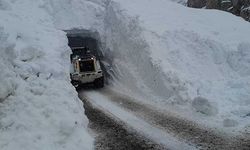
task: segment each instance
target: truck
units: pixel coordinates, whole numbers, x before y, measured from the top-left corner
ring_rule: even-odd
[[[101,70],[100,60],[93,55],[90,50],[86,47],[71,47],[72,51],[72,54],[70,55],[71,65],[71,72],[70,74],[71,82],[76,88],[86,84],[92,84],[97,88],[103,88],[104,86],[104,77],[102,69]]]

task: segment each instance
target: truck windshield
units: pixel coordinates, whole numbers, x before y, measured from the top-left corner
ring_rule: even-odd
[[[90,59],[92,60],[79,61],[80,72],[88,72],[95,71],[94,64],[94,60]]]

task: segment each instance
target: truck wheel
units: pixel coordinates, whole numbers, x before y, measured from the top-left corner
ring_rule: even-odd
[[[78,81],[71,81],[72,84],[78,92],[79,89],[80,91],[82,87],[82,83]]]
[[[99,78],[94,81],[94,86],[97,88],[103,88],[104,86],[104,77],[103,76]]]
[[[79,86],[80,83],[78,81],[72,80],[71,79],[71,84],[75,87]]]

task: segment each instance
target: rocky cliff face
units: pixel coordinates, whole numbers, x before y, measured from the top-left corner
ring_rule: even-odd
[[[189,7],[198,8],[202,8],[206,6],[206,4],[207,0],[188,0],[187,3],[188,8]]]
[[[208,9],[217,9],[230,12],[238,16],[240,16],[245,19],[245,20],[250,21],[250,0],[188,0],[187,2],[187,6],[189,7],[198,8],[202,8],[204,7]]]
[[[205,0],[207,1],[206,4],[206,8],[209,9],[220,9],[220,3],[219,5],[220,1],[219,3],[220,0]]]
[[[250,0],[244,0],[244,2],[241,9],[240,10],[240,16],[247,20],[248,21],[250,21]]]

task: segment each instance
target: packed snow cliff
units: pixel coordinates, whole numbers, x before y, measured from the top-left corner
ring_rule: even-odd
[[[93,139],[89,134],[87,128],[88,121],[84,113],[83,104],[79,99],[75,90],[70,84],[69,73],[69,56],[71,51],[67,45],[67,38],[63,31],[56,29],[53,18],[44,7],[49,5],[46,1],[40,0],[0,0],[0,68],[1,72],[0,77],[0,150],[13,150],[17,149],[22,150],[58,150],[74,150],[85,149],[83,150],[93,149]]]
[[[242,19],[231,14],[215,10],[200,10],[188,8],[172,1],[162,0],[136,0],[132,1],[115,0],[115,2],[106,3],[105,24],[105,43],[113,55],[112,56],[112,65],[114,74],[114,87],[123,89],[131,95],[136,96],[144,102],[150,103],[168,111],[177,113],[187,119],[192,120],[206,126],[219,129],[228,132],[240,133],[245,134],[250,133],[250,111],[249,107],[250,103],[250,54],[250,24]]]
[[[176,113],[184,118],[194,121],[207,126],[237,133],[250,133],[250,29],[250,24],[242,19],[231,14],[214,10],[200,10],[188,8],[171,0],[88,0],[0,0],[0,67],[1,71],[0,78],[0,149],[93,149],[93,139],[86,130],[88,122],[81,103],[74,89],[70,84],[69,73],[69,58],[70,52],[64,30],[75,28],[99,32],[102,52],[105,57],[104,63],[111,76],[108,87],[135,97],[142,102],[154,105],[162,109]]]

